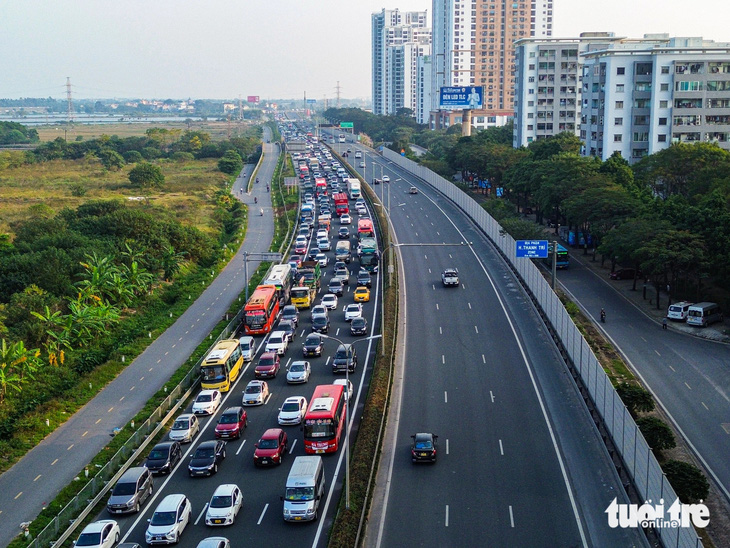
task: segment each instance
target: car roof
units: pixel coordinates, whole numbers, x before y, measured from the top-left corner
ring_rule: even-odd
[[[178,416],[177,419],[189,419],[195,417],[195,415],[191,413],[186,413]]]
[[[232,494],[236,488],[240,490],[236,484],[220,484],[215,490],[213,496],[220,495]]]
[[[267,359],[274,358],[278,355],[274,352],[266,352],[262,354],[260,359],[267,358]]]
[[[176,510],[181,501],[187,497],[183,494],[170,494],[165,497],[160,503],[157,507],[155,511],[163,512]]]
[[[241,336],[243,337],[239,337],[239,341],[242,342],[249,342],[249,343],[255,339],[251,336]]]
[[[249,386],[262,385],[267,381],[257,380],[252,380],[246,385]]]
[[[280,428],[269,428],[262,434],[261,439],[270,439],[274,438],[274,439],[278,438],[283,429]]]
[[[286,398],[284,403],[291,402],[300,402],[306,399],[302,396],[291,396]]]
[[[204,389],[206,390],[202,390],[198,395],[198,396],[205,395],[211,395],[218,391],[219,390],[209,389]]]
[[[232,414],[240,412],[243,408],[240,406],[232,406],[225,409],[222,414]]]
[[[209,447],[213,447],[217,446],[220,440],[214,440],[207,440],[200,443],[197,448],[198,449],[205,447],[205,448]]]
[[[116,523],[115,520],[100,520],[89,524],[83,529],[82,533],[99,532],[103,530],[106,525],[112,523]]]

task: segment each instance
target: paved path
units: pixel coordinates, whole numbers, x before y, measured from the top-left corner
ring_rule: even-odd
[[[280,149],[274,144],[264,143],[265,155],[257,174],[261,182],[253,185],[250,194],[245,190],[255,165],[247,165],[236,180],[232,192],[251,208],[245,241],[228,265],[186,312],[92,400],[0,477],[0,546],[5,546],[20,532],[19,523],[34,519],[62,488],[69,484],[104,446],[112,429],[126,425],[201,343],[220,320],[245,287],[243,253],[268,252],[274,232],[270,195],[264,185],[272,179]],[[254,273],[260,261],[250,260],[248,273]],[[270,130],[265,129],[264,139],[270,140]],[[261,217],[257,210],[262,207],[266,214]],[[259,200],[254,206],[254,197]]]

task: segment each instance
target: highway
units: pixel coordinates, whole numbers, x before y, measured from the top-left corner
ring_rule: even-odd
[[[571,253],[571,267],[559,273],[559,281],[586,312],[595,317],[602,306],[607,311],[607,322],[599,326],[629,362],[631,366],[681,431],[720,487],[726,499],[730,501],[730,395],[728,388],[730,384],[730,346],[670,330],[662,331],[660,326],[619,294],[608,280],[599,277],[592,271],[581,265],[581,260],[591,260],[576,253]]]
[[[44,506],[51,502],[59,491],[71,482],[106,444],[113,429],[126,425],[182,364],[186,362],[193,350],[205,339],[245,287],[243,252],[268,252],[273,235],[273,223],[271,219],[270,195],[266,193],[262,183],[255,185],[251,196],[239,192],[247,183],[254,166],[248,165],[234,183],[233,194],[253,206],[253,195],[270,215],[263,217],[256,215],[249,217],[246,240],[231,261],[181,317],[163,333],[113,381],[92,400],[47,437],[9,470],[0,475],[0,545],[7,545],[20,531],[19,523],[33,520]],[[270,180],[277,162],[278,150],[274,144],[263,144],[266,154],[258,173],[262,181]],[[249,272],[254,272],[260,261],[249,261]],[[269,129],[265,129],[265,139],[270,139]]]
[[[397,546],[407,537],[414,546],[615,546],[646,546],[646,540],[639,531],[608,528],[604,511],[613,498],[626,499],[603,444],[538,315],[508,269],[477,230],[446,199],[366,150],[366,167],[358,169],[367,181],[380,176],[380,164],[392,182],[373,187],[389,206],[405,277],[405,347],[402,359],[400,406],[390,413],[389,434],[377,481],[378,487],[367,533],[366,546]],[[410,434],[427,430],[439,435],[439,456],[436,465],[410,463]],[[460,288],[442,287],[440,271],[453,265],[460,270]],[[420,190],[416,195],[407,193],[412,184]]]

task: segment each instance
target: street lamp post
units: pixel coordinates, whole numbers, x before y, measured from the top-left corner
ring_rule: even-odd
[[[345,389],[348,394],[347,399],[347,403],[345,412],[346,420],[346,438],[345,442],[346,446],[346,509],[350,510],[350,481],[349,458],[349,435],[350,427],[349,423],[350,419],[350,415],[349,408],[351,404],[351,397],[349,394],[349,367],[345,367],[346,377],[346,384]],[[374,335],[354,341],[349,346],[352,346],[356,343],[383,337],[380,333],[378,335]],[[340,344],[346,347],[349,345],[346,344],[338,338],[329,335],[321,334],[323,338],[335,340]]]

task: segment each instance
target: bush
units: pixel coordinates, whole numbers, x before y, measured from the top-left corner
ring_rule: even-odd
[[[81,183],[74,183],[70,185],[71,195],[75,197],[82,197],[86,195],[87,191],[86,187]]]
[[[681,502],[686,504],[699,502],[706,499],[709,493],[709,483],[700,469],[690,463],[674,460],[670,460],[662,466],[662,468],[675,491]]]
[[[128,177],[130,181],[135,187],[146,188],[160,187],[164,184],[165,178],[160,168],[156,165],[145,162],[141,162],[134,167],[129,173]]]
[[[186,152],[175,152],[172,156],[172,160],[178,162],[191,161],[195,159],[194,155],[192,153]]]
[[[124,160],[129,164],[132,163],[137,163],[143,161],[144,159],[142,155],[139,151],[135,150],[129,150],[131,151],[124,152],[123,155]]]
[[[650,447],[656,452],[676,447],[676,441],[673,433],[670,427],[663,421],[656,417],[642,417],[636,420],[636,423]]]
[[[650,412],[654,410],[655,404],[652,395],[640,386],[626,383],[621,383],[616,388],[617,393],[633,417],[636,417],[638,412]]]
[[[237,175],[242,169],[244,164],[240,155],[234,150],[228,150],[218,162],[218,167],[220,171],[229,175]]]

